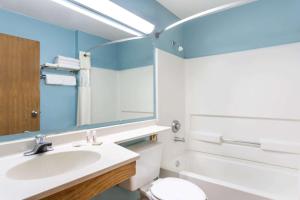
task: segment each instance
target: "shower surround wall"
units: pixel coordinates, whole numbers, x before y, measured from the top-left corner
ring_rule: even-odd
[[[300,2],[296,0],[292,0],[285,2],[277,0],[271,1],[262,0],[246,5],[199,19],[186,24],[183,28],[184,47],[185,51],[186,93],[186,112],[187,132],[189,139],[188,149],[261,162],[292,168],[299,168],[299,155],[263,151],[256,148],[227,144],[219,145],[194,140],[201,133],[216,133],[228,138],[257,142],[261,139],[273,139],[278,141],[295,142],[300,142],[300,110],[298,104],[300,97],[297,93],[300,84],[298,76],[300,74],[299,65],[300,36],[299,32],[300,26],[298,22]]]
[[[289,44],[239,52],[189,59],[185,59],[186,85],[186,108],[187,132],[189,139],[188,149],[242,159],[265,163],[297,169],[299,165],[300,156],[296,154],[289,154],[266,151],[257,148],[238,145],[226,144],[222,145],[199,141],[197,138],[200,134],[219,134],[226,138],[248,141],[258,142],[262,139],[269,139],[281,142],[291,143],[300,142],[300,109],[298,105],[300,100],[300,95],[295,91],[299,91],[300,82],[299,77],[300,71],[299,67],[300,63],[299,57],[300,47],[300,43]]]
[[[175,118],[183,122],[184,129],[177,135],[186,137],[186,144],[173,142],[174,133],[170,133],[159,137],[159,141],[164,142],[164,149],[162,163],[162,168],[174,172],[179,172],[180,177],[193,181],[203,188],[210,199],[228,198],[234,200],[244,199],[250,200],[281,199],[294,200],[298,199],[297,192],[297,172],[299,168],[300,155],[271,151],[265,151],[259,148],[232,144],[217,144],[201,141],[197,139],[201,134],[210,135],[219,134],[226,138],[231,139],[258,142],[262,139],[267,139],[290,145],[300,144],[299,94],[294,91],[299,91],[300,82],[298,77],[300,73],[299,64],[300,43],[289,44],[231,53],[188,59],[184,59],[158,49],[157,48],[158,104],[158,120],[160,124],[167,125]],[[209,160],[219,161],[211,164]]]
[[[92,108],[92,124],[101,123],[120,120],[124,120],[142,118],[151,117],[154,115],[153,90],[153,78],[154,74],[153,65],[141,66],[139,67],[121,70],[114,70],[96,67],[91,67],[91,86],[92,94],[91,98]]]
[[[165,134],[159,135],[159,141],[163,143],[163,152],[162,167],[167,166],[171,160],[184,152],[185,144],[181,142],[176,142],[173,140],[174,136],[183,137],[185,136],[185,78],[184,59],[159,49],[156,49],[155,53],[156,57],[156,61],[157,99],[157,118],[158,124],[166,126],[171,126],[173,120],[178,120],[181,124],[181,129],[175,134],[170,131],[169,130],[169,134]]]
[[[185,76],[185,90],[175,87],[178,93],[186,97],[184,104],[177,105],[185,108],[185,134],[188,139],[187,149],[273,164],[293,168],[298,168],[300,156],[296,154],[282,154],[274,152],[267,152],[256,148],[227,144],[219,145],[195,140],[200,133],[211,134],[219,134],[229,138],[257,142],[263,138],[291,142],[300,142],[300,135],[296,132],[300,131],[300,110],[298,104],[300,97],[298,93],[300,82],[298,77],[300,73],[299,67],[300,35],[299,12],[300,2],[296,0],[283,1],[277,0],[272,1],[262,0],[191,21],[176,29],[183,42],[184,51],[183,55],[174,55],[158,50],[158,71],[169,69],[171,73],[164,77],[173,82],[161,85],[158,81],[158,90],[169,85],[169,90],[176,81],[178,76],[172,72],[172,62],[182,59],[182,76]],[[168,96],[158,94],[158,105]],[[162,112],[163,113],[174,112],[171,108]],[[164,117],[158,109],[159,119]],[[173,97],[171,93],[169,100]],[[158,80],[160,76],[158,72]]]

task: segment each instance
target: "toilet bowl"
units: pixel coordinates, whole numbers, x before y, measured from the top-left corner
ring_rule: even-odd
[[[154,143],[149,142],[145,142],[127,147],[131,150],[134,151],[140,155],[140,157],[136,163],[136,174],[132,177],[124,182],[118,185],[130,191],[134,191],[139,190],[147,199],[152,200],[205,200],[206,196],[202,189],[196,185],[189,181],[183,179],[171,177],[163,178],[159,178],[160,166],[162,154],[162,144],[158,142]]]
[[[206,200],[206,196],[202,189],[201,189],[196,185],[188,181],[178,178],[169,177],[167,178],[159,179],[153,182],[148,186],[140,188],[141,193],[145,196],[150,200],[202,200]]]

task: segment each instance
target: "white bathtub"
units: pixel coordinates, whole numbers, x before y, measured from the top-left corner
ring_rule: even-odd
[[[263,200],[267,199],[286,200],[299,200],[298,188],[298,174],[297,170],[246,161],[205,154],[197,152],[186,152],[185,155],[164,163],[163,168],[169,171],[176,172],[179,177],[189,180],[200,186],[204,190],[208,197],[208,200]]]

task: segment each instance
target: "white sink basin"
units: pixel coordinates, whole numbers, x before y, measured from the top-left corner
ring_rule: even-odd
[[[62,174],[73,170],[80,169],[88,165],[92,164],[100,159],[101,155],[99,153],[91,151],[67,151],[63,152],[48,154],[42,154],[38,155],[30,160],[23,162],[8,170],[6,174],[8,178],[20,180],[40,179],[54,176]]]

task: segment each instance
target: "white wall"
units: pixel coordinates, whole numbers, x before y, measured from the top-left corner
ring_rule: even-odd
[[[156,49],[156,55],[157,89],[157,102],[158,124],[168,126],[170,126],[173,120],[179,120],[182,125],[181,129],[176,135],[183,138],[185,131],[185,107],[184,109],[185,101],[185,86],[184,73],[185,73],[183,65],[184,65],[184,60],[181,58],[173,55],[161,50]],[[159,135],[159,141],[163,142],[164,146],[162,162],[162,168],[170,168],[170,160],[172,160],[179,155],[183,153],[185,147],[184,143],[177,142],[177,143],[173,141],[175,134],[170,131],[169,130],[168,134],[163,134]]]
[[[200,141],[195,138],[201,133],[212,134],[221,134],[224,138],[257,142],[261,139],[269,139],[287,143],[300,143],[300,92],[300,61],[299,57],[300,43],[294,43],[285,45],[219,55],[189,59],[183,59],[160,50],[156,50],[157,66],[157,99],[158,123],[164,125],[170,125],[173,119],[177,119],[182,122],[183,127],[178,136],[185,136],[187,140],[186,146],[181,143],[173,143],[174,134],[170,132],[159,138],[165,143],[162,168],[170,168],[170,161],[184,152],[184,147],[190,150],[214,154],[259,162],[291,168],[299,168],[300,154],[294,154],[266,151],[259,148],[232,144],[216,144]]]
[[[153,77],[154,77],[153,66],[146,66],[124,70],[120,71],[93,67],[91,69],[91,85],[92,95],[91,99],[92,109],[92,123],[99,123],[130,119],[153,116],[154,114],[154,99],[153,95],[154,93],[153,86],[154,88]]]
[[[145,117],[149,117],[153,116],[154,112],[154,72],[152,64],[151,66],[147,66],[119,71],[118,75],[119,79],[120,108],[119,109],[119,118],[123,120],[126,119],[131,119]]]
[[[296,106],[300,103],[300,94],[297,92],[300,88],[300,66],[299,68],[300,61],[299,57],[300,47],[299,43],[273,47],[220,55],[204,57],[193,59],[187,59],[185,63],[187,75],[187,84],[189,99],[187,103],[193,105],[191,112],[195,113],[231,116],[262,117],[267,118],[300,119],[300,106]]]
[[[118,119],[119,96],[118,91],[118,76],[117,71],[108,69],[92,67],[91,70],[91,105],[92,110],[91,115],[92,123],[97,123],[115,121]]]
[[[271,139],[275,139],[279,141],[296,142],[300,142],[300,108],[299,104],[300,100],[300,61],[299,57],[300,47],[299,43],[285,45],[240,52],[211,56],[185,60],[186,80],[186,90],[187,100],[186,105],[187,113],[186,118],[188,123],[187,131],[190,137],[189,149],[216,154],[261,162],[283,166],[297,168],[299,165],[299,155],[264,151],[258,148],[248,147],[238,145],[226,144],[221,145],[204,142],[200,142],[193,139],[192,132],[209,132],[221,134],[227,138],[247,140],[256,142],[263,138]]]

